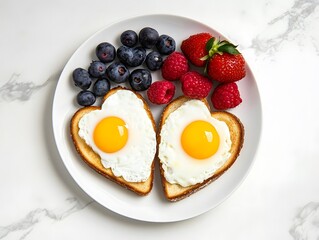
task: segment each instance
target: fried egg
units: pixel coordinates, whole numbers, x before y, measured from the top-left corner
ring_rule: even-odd
[[[115,176],[122,177],[129,182],[143,182],[147,180],[151,173],[151,167],[156,151],[156,134],[151,120],[144,107],[144,102],[131,91],[127,90],[118,90],[104,101],[100,110],[94,110],[84,115],[79,122],[79,135],[92,149],[96,153],[100,156],[102,165],[106,168],[110,168]]]
[[[205,103],[199,100],[189,100],[183,104],[167,117],[162,127],[160,134],[159,152],[158,155],[161,162],[165,177],[168,182],[172,184],[178,184],[185,187],[201,183],[210,177],[222,166],[223,166],[230,156],[231,142],[229,129],[226,123],[212,117],[210,112]]]

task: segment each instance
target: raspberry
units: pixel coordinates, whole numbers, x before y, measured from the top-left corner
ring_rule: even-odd
[[[163,78],[167,80],[172,80],[170,81],[178,80],[181,76],[187,72],[188,72],[189,68],[188,62],[186,58],[182,53],[178,52],[174,52],[168,56],[164,61],[161,69]]]
[[[214,91],[211,98],[212,103],[215,109],[222,110],[233,108],[239,105],[242,101],[238,88],[237,84],[233,82],[234,83],[224,83],[217,86]]]
[[[213,85],[211,80],[210,80],[204,76],[195,71],[190,71],[183,75],[180,80],[182,84],[182,90],[185,96],[192,98],[198,99],[202,99],[207,97]]]
[[[151,85],[147,91],[147,95],[150,101],[155,104],[165,104],[171,101],[175,93],[175,86],[172,82],[164,80],[160,81],[157,81],[151,84]]]

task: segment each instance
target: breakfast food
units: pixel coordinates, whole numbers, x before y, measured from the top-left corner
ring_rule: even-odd
[[[147,54],[145,61],[147,68],[152,71],[155,71],[160,69],[163,63],[163,59],[160,53],[156,51],[151,51],[151,52]]]
[[[244,129],[242,124],[239,119],[230,113],[224,112],[210,112],[207,100],[197,100],[181,96],[167,105],[162,114],[160,126],[157,135],[159,147],[158,148],[158,156],[160,163],[160,168],[162,183],[165,195],[169,201],[177,201],[189,196],[210,183],[222,175],[236,160],[242,147],[244,139]]]
[[[128,47],[134,47],[138,42],[138,36],[136,32],[132,30],[127,30],[123,32],[122,32],[120,36],[120,40],[122,44]]]
[[[157,30],[153,28],[149,27],[145,27],[141,29],[139,33],[139,41],[142,46],[147,49],[149,49],[153,48],[156,44],[159,37],[159,34]]]
[[[148,99],[153,103],[158,105],[162,104],[166,104],[170,102],[173,98],[175,94],[175,85],[170,81],[164,80],[160,80],[162,81],[157,81],[151,84],[151,85],[147,92]]]
[[[79,105],[84,106],[89,106],[93,105],[96,101],[96,97],[93,92],[87,90],[83,90],[77,94],[77,101]]]
[[[245,68],[245,61],[241,53],[237,50],[237,46],[225,40],[221,41],[213,36],[206,44],[206,49],[208,50],[208,54],[202,59],[207,59],[206,67],[208,75],[214,80],[221,82],[234,82],[240,80],[245,77],[246,73]]]
[[[144,69],[140,68],[142,69],[136,69],[131,72],[129,79],[129,83],[132,89],[136,91],[144,91],[149,88],[152,82],[152,77],[151,73],[148,69]]]
[[[210,92],[213,86],[213,85],[212,81],[203,75],[195,71],[190,71],[186,73],[180,78],[180,80],[182,84],[182,91],[184,95],[191,98],[200,99],[206,98]]]
[[[140,195],[147,195],[151,190],[153,185],[155,160],[157,155],[159,161],[161,180],[165,195],[169,201],[177,201],[189,196],[218,178],[236,161],[244,142],[244,128],[239,119],[231,113],[218,111],[212,113],[206,98],[210,97],[212,106],[217,110],[224,110],[238,106],[242,101],[236,82],[245,77],[245,60],[234,44],[225,40],[221,41],[208,32],[198,33],[190,36],[181,42],[181,52],[176,51],[176,42],[171,36],[164,34],[160,35],[155,28],[144,27],[138,33],[132,30],[126,30],[118,37],[122,45],[116,48],[110,42],[102,42],[95,49],[97,60],[92,60],[87,69],[81,68],[75,69],[72,74],[74,85],[82,90],[77,96],[78,105],[85,106],[75,113],[71,121],[71,135],[77,151],[88,165],[103,176]],[[143,91],[151,104],[160,105],[165,104],[157,130],[151,111],[147,103],[139,92]],[[152,79],[152,72],[161,70],[163,80]],[[182,95],[173,100],[177,86],[181,89]],[[98,97],[102,97],[102,105],[98,107],[93,105]]]
[[[104,96],[108,91],[109,93],[110,87],[110,81],[106,78],[101,78],[94,82],[93,88],[92,90],[95,95],[96,96],[100,97]]]
[[[107,93],[113,84],[124,84],[129,83],[132,90],[139,91],[144,91],[148,89],[152,82],[152,77],[150,71],[156,71],[162,68],[164,57],[175,52],[176,44],[174,38],[166,34],[159,35],[156,29],[149,27],[145,27],[140,30],[138,34],[132,30],[126,30],[121,33],[119,37],[121,45],[117,48],[112,44],[108,42],[102,42],[97,45],[95,49],[95,54],[98,60],[92,60],[87,69],[81,68],[74,69],[72,76],[74,85],[84,90],[77,94],[77,103],[81,106],[91,106],[96,102],[96,98],[100,97]]]
[[[99,44],[98,45],[95,50],[96,55],[101,62],[106,63],[112,62],[115,58],[116,56],[116,52],[115,47],[111,44],[107,42],[103,42]]]
[[[218,54],[214,55],[213,57],[208,60],[207,71],[208,75],[213,79],[219,82],[234,82],[242,79],[246,75],[245,66],[245,61],[242,55],[240,54],[235,54],[223,53],[222,55]]]
[[[182,41],[181,48],[182,51],[189,61],[196,66],[200,67],[204,67],[205,65],[205,60],[201,59],[204,57],[208,54],[208,52],[206,48],[206,44],[208,40],[212,38],[212,34],[205,32],[201,33],[198,33],[190,36],[186,39]]]
[[[82,68],[76,68],[73,72],[72,74],[73,78],[74,85],[84,90],[86,90],[91,86],[92,80],[89,75],[88,71]]]
[[[76,149],[86,163],[93,169],[107,178],[131,190],[140,195],[147,195],[151,190],[153,185],[154,171],[154,160],[157,147],[155,128],[155,123],[151,112],[143,98],[138,94],[130,90],[119,87],[111,90],[103,97],[103,103],[101,107],[90,106],[79,109],[74,115],[71,121],[71,135]]]
[[[172,37],[165,34],[161,35],[160,35],[156,43],[156,47],[160,53],[164,55],[168,55],[174,52],[176,47],[176,45],[175,41]]]
[[[226,40],[220,40],[220,38],[213,37],[210,33],[203,32],[196,34],[190,36],[182,42],[181,49],[188,60],[196,66],[205,67],[204,71],[212,81],[215,81],[219,83],[233,83],[242,79],[246,76],[245,60],[244,58],[235,45]],[[213,107],[218,110],[223,110],[236,107],[242,102],[237,84],[220,84],[213,91],[211,99]]]
[[[129,77],[130,73],[130,72],[126,66],[122,63],[117,61],[113,61],[110,65],[109,64],[106,70],[106,75],[110,80],[111,81],[115,83],[123,83],[127,81]]]
[[[124,46],[120,46],[117,50],[117,55],[120,61],[128,67],[136,67],[141,65],[144,61],[146,57],[146,51],[143,47],[139,46],[131,48],[123,45]]]
[[[106,71],[106,66],[103,62],[99,61],[92,61],[88,69],[90,76],[92,76],[94,78],[98,78],[104,76],[104,75]]]
[[[237,84],[234,82],[230,83],[226,83],[218,85],[215,89],[211,97],[211,101],[215,109],[220,110],[224,110],[238,106],[242,101],[238,88]]]
[[[189,68],[188,62],[186,58],[182,53],[178,52],[174,52],[168,56],[164,61],[161,69],[163,78],[172,81],[179,80],[181,76],[187,72],[188,72]]]

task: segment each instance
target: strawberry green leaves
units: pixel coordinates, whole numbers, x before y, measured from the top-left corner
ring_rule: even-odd
[[[221,52],[223,52],[228,53],[233,55],[240,54],[240,52],[235,48],[238,46],[233,45],[233,44],[226,41],[221,41],[226,43],[222,45],[217,49]]]
[[[208,51],[208,55],[205,56],[200,59],[204,61],[210,58],[215,54],[219,54],[221,55],[224,53],[228,53],[233,55],[240,54],[240,53],[237,49],[236,50],[237,46],[225,40],[221,41],[218,39],[214,37],[212,37],[206,44],[206,50]]]
[[[207,41],[206,46],[205,46],[208,53],[207,55],[199,59],[206,62],[204,71],[206,74],[207,70],[207,67],[209,63],[209,60],[216,54],[223,55],[223,53],[227,53],[232,55],[236,55],[241,53],[236,49],[238,47],[228,41],[224,40],[220,41],[219,37],[218,39],[214,37],[213,37]]]

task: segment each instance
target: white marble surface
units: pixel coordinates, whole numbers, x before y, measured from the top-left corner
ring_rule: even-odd
[[[198,236],[202,239],[275,239],[314,240],[319,238],[319,126],[318,122],[319,84],[318,70],[319,64],[319,0],[272,0],[214,1],[208,0],[196,1],[178,0],[146,1],[110,0],[74,1],[0,0],[0,66],[0,156],[1,160],[0,177],[0,239],[89,239],[98,237],[111,239],[193,239]],[[263,105],[263,132],[255,163],[246,179],[230,198],[216,208],[200,216],[182,222],[155,224],[128,219],[106,209],[87,196],[77,185],[64,167],[57,150],[52,133],[51,113],[53,96],[59,75],[70,56],[84,40],[106,25],[127,17],[153,13],[166,13],[189,17],[209,25],[240,43],[241,49],[256,77]]]

